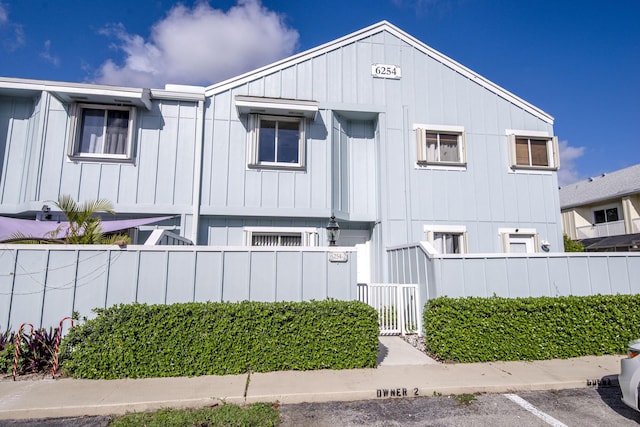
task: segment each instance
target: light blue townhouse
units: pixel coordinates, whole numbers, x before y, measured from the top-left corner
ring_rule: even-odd
[[[0,215],[41,220],[43,204],[65,193],[80,201],[102,198],[112,201],[120,219],[173,216],[158,225],[194,243],[196,248],[215,247],[249,251],[294,249],[311,253],[329,248],[327,224],[333,214],[341,229],[336,245],[350,257],[356,254],[344,248],[357,248],[358,277],[349,276],[351,282],[420,282],[422,300],[442,294],[472,295],[476,270],[488,281],[509,281],[510,259],[518,260],[533,281],[531,261],[563,251],[557,176],[558,146],[550,115],[384,21],[334,41],[208,87],[172,85],[154,89],[0,78]],[[450,269],[465,271],[465,265],[473,265],[463,278],[446,273],[448,261],[457,263]],[[505,273],[491,273],[488,258],[499,260]],[[553,293],[550,279],[544,279],[548,291],[525,290],[528,294]],[[252,298],[249,293],[227,299]],[[275,277],[286,276],[281,267]],[[138,235],[139,244],[149,231]],[[551,277],[555,267],[545,268]]]

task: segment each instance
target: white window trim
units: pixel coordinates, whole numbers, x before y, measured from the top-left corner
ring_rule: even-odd
[[[558,140],[557,136],[549,135],[549,133],[545,131],[534,131],[506,129],[506,134],[508,139],[509,151],[509,166],[511,171],[525,171],[529,172],[538,171],[550,172],[558,170],[560,165]],[[516,150],[515,146],[517,138],[547,139],[547,157],[550,163],[548,166],[538,166],[520,165],[516,164]]]
[[[434,233],[440,233],[459,234],[461,239],[459,243],[460,251],[461,254],[468,253],[467,234],[466,226],[462,225],[424,225],[423,229],[425,234],[425,239],[431,246],[433,248],[434,252],[439,253],[435,250],[434,239]]]
[[[417,165],[421,168],[451,170],[450,169],[462,170],[466,169],[467,160],[466,151],[466,136],[463,126],[453,125],[419,124],[414,124],[413,128],[416,135],[415,139],[416,143],[417,161]],[[458,134],[458,150],[459,162],[431,161],[427,161],[426,140],[426,132],[430,132],[450,134]]]
[[[539,252],[540,245],[540,241],[539,236],[536,229],[532,228],[501,228],[498,230],[501,240],[504,253],[510,253],[510,236],[515,235],[522,238],[530,238],[531,240],[532,251],[526,253],[535,253]]]
[[[136,131],[135,133],[136,113],[137,109],[133,106],[108,105],[102,104],[78,103],[72,105],[71,114],[70,139],[68,145],[68,156],[71,160],[94,161],[98,161],[103,162],[107,161],[124,162],[130,162],[133,158],[133,150]],[[85,109],[95,109],[106,110],[129,111],[128,130],[128,142],[125,154],[113,154],[83,153],[79,151],[81,142],[80,139],[82,133],[80,127],[82,123],[82,111]]]
[[[248,124],[249,130],[247,138],[248,147],[247,152],[248,156],[247,161],[248,168],[253,169],[290,169],[299,170],[305,168],[306,127],[306,120],[304,117],[290,116],[279,116],[255,114],[248,114]],[[259,162],[259,137],[260,121],[262,119],[275,121],[298,122],[299,127],[298,163],[269,162]]]
[[[252,246],[252,238],[254,233],[259,234],[286,235],[292,235],[299,234],[302,238],[301,246],[308,247],[317,247],[319,244],[319,233],[317,228],[313,227],[259,227],[249,226],[243,228],[243,246]]]

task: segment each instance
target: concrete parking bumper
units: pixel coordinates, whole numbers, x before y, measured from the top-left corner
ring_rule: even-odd
[[[404,346],[397,341],[387,344],[388,356],[374,369],[270,372],[240,375],[116,380],[82,380],[68,379],[25,381],[0,381],[0,419],[11,419],[120,414],[169,407],[177,408],[210,406],[221,402],[234,403],[249,403],[261,401],[288,403],[361,400],[470,393],[578,388],[617,378],[621,356],[580,357],[571,359],[528,362],[503,362],[460,364],[438,364],[419,352],[403,356],[406,364],[399,364],[400,350],[393,350],[393,345]]]

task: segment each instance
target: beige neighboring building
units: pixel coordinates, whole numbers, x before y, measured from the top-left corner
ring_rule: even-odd
[[[579,240],[585,245],[585,249],[589,251],[638,251],[640,246],[640,164],[610,173],[605,174],[559,188],[560,201],[563,230],[572,240]]]

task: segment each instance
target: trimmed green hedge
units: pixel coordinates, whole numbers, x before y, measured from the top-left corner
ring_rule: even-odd
[[[520,298],[438,298],[427,302],[423,315],[427,350],[441,359],[459,362],[470,362],[522,360],[540,360],[581,356],[625,353],[629,342],[640,337],[640,295],[619,295],[611,296],[587,296]]]
[[[285,370],[337,369],[375,367],[377,358],[378,334],[377,314],[374,309],[360,302],[328,300],[296,303],[288,302],[265,303],[255,302],[229,303],[189,303],[169,305],[147,305],[141,304],[123,305],[97,310],[98,317],[70,330],[61,343],[61,364],[66,374],[76,377],[98,379],[237,374],[249,371],[262,372]]]
[[[0,374],[4,374],[7,373],[12,372],[15,352],[15,347],[12,343],[8,343],[0,348]]]

